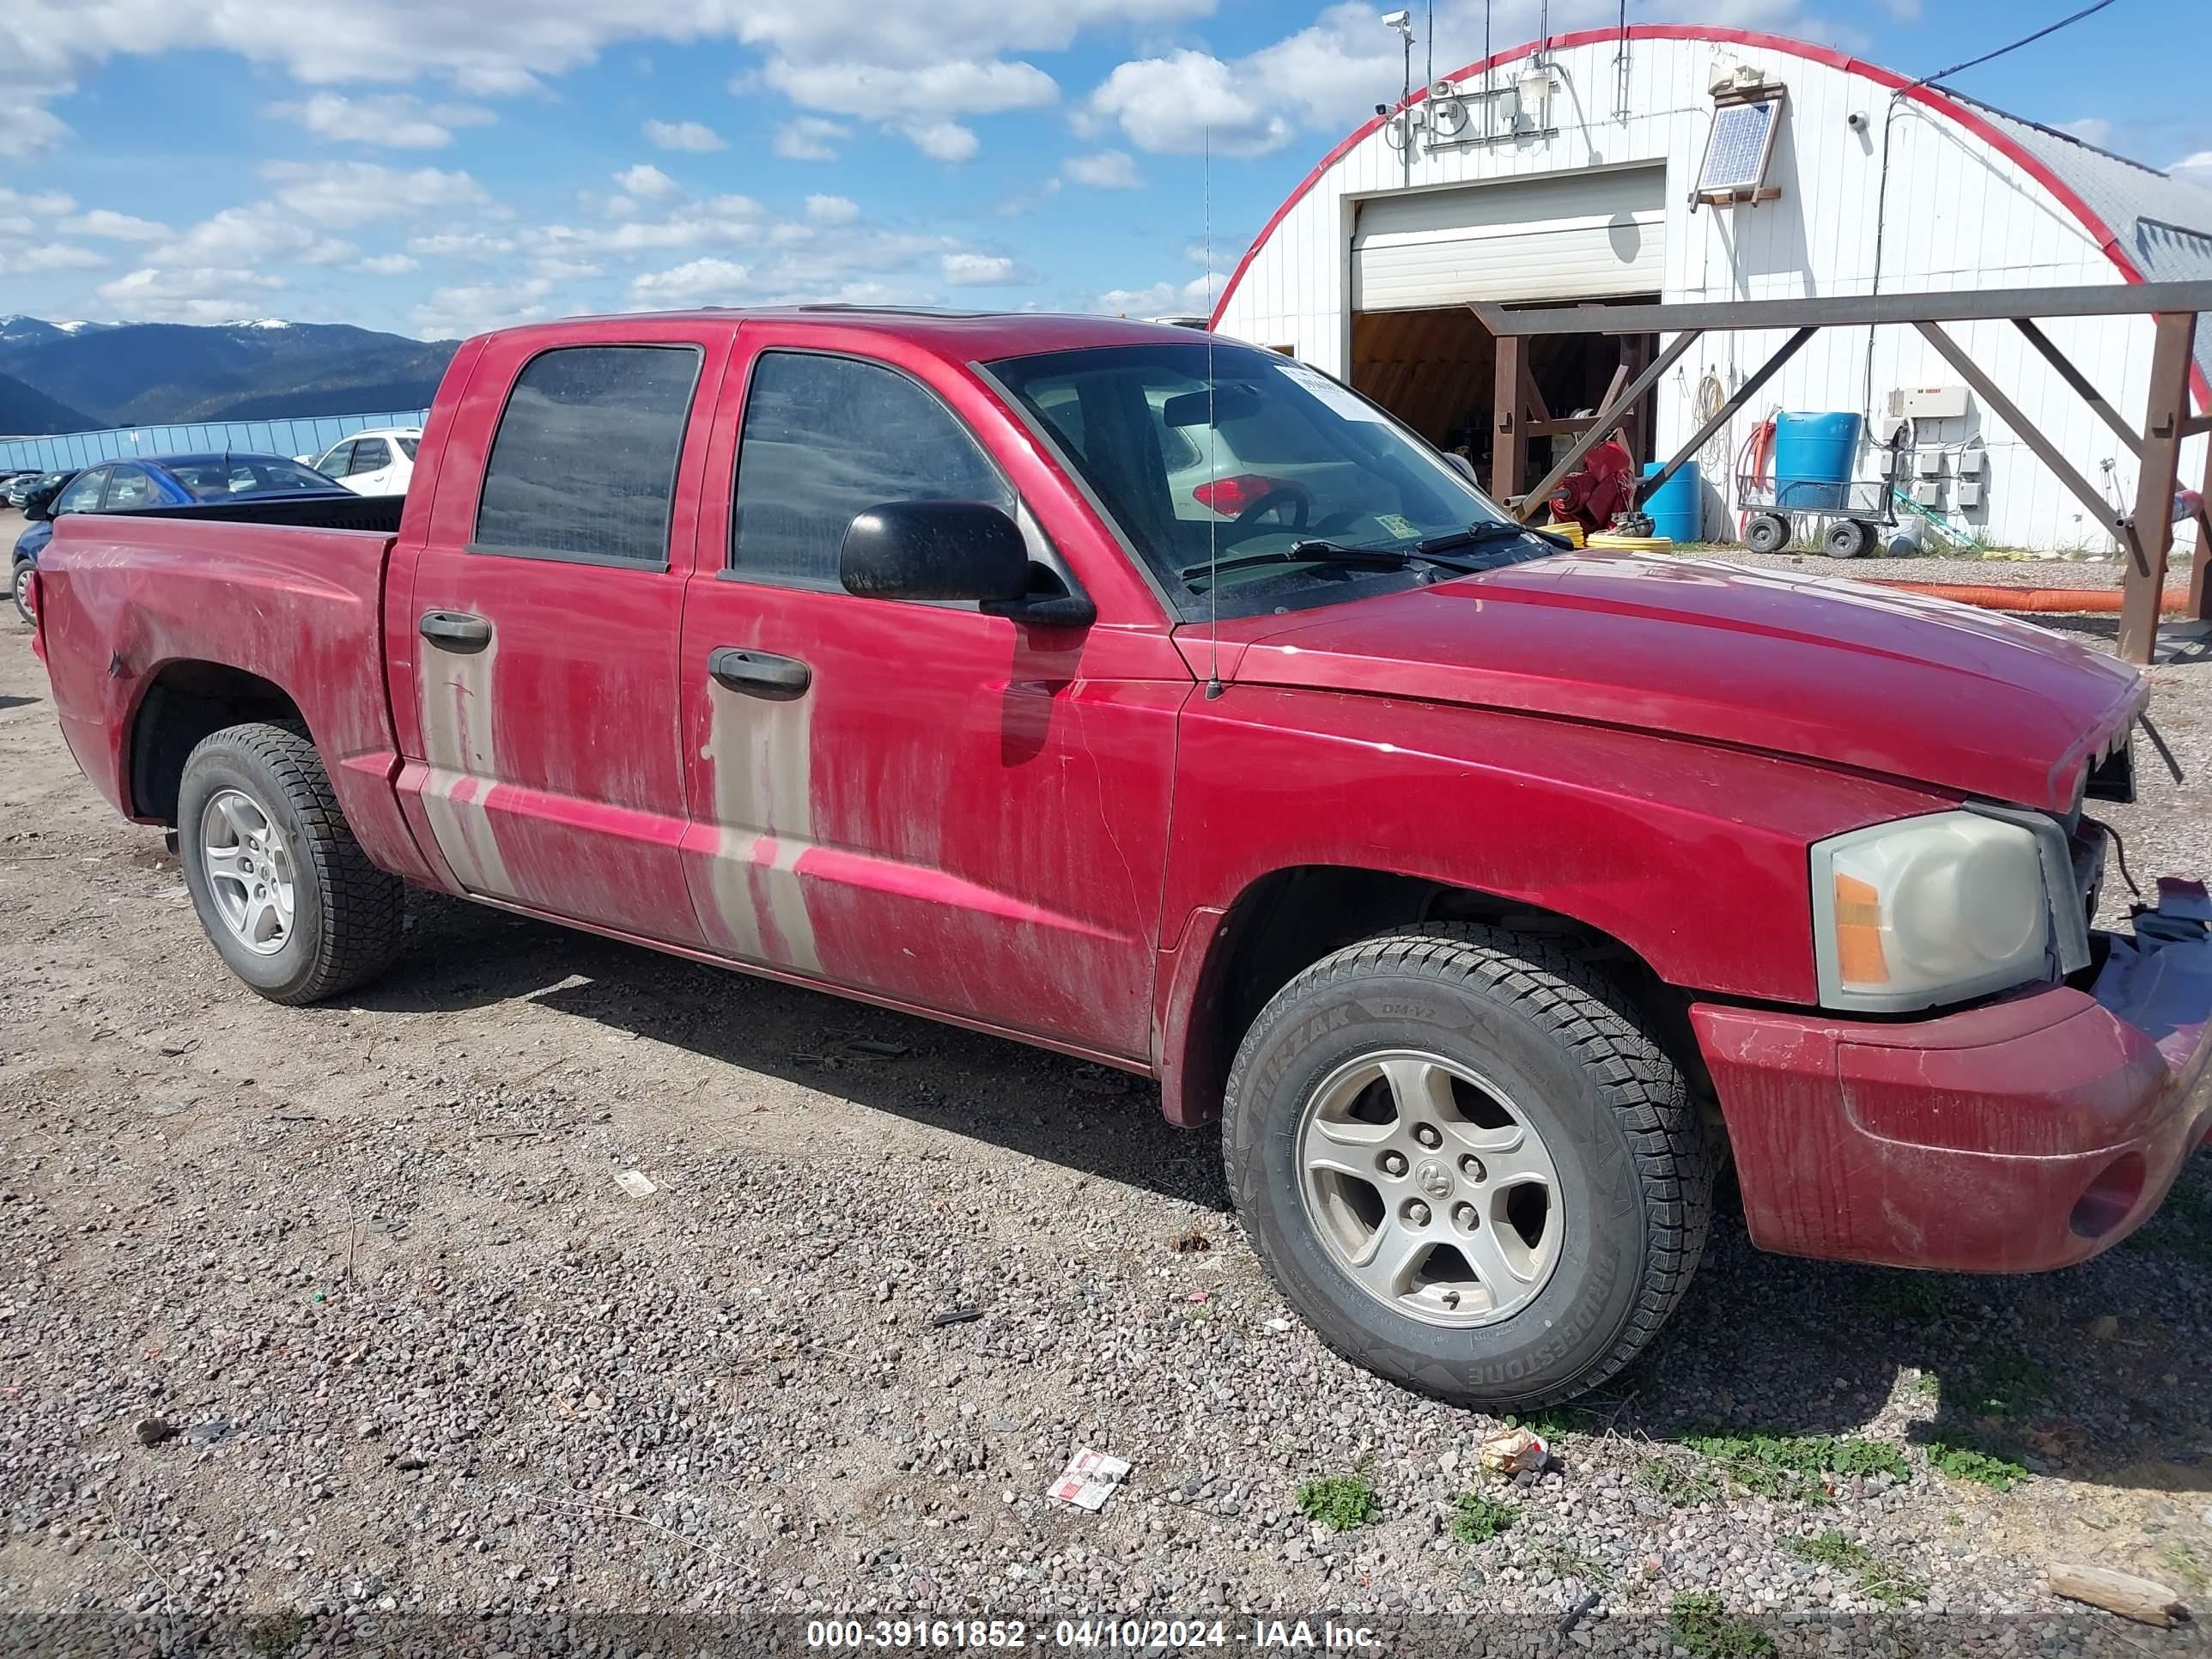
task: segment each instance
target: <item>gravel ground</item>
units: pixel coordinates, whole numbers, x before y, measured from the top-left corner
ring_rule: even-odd
[[[2002,557],[1961,558],[1925,556],[1902,558],[1869,557],[1837,562],[1817,553],[1797,552],[1758,555],[1740,547],[1717,546],[1698,550],[1698,556],[1760,568],[1789,569],[1808,574],[1859,580],[2033,587],[2118,588],[2124,567],[2118,561]],[[2167,586],[2185,586],[2191,567],[2188,560],[2170,562]]]
[[[158,834],[117,823],[69,763],[24,629],[9,618],[0,645],[0,1639],[17,1653],[100,1650],[88,1614],[129,1617],[148,1653],[201,1619],[252,1620],[253,1652],[695,1650],[711,1632],[746,1654],[805,1650],[803,1626],[747,1624],[769,1614],[1219,1618],[1234,1648],[1245,1609],[1365,1624],[1401,1659],[1578,1647],[1645,1652],[2171,1652],[2201,1644],[2054,1601],[2039,1574],[2054,1559],[2115,1565],[2157,1576],[2202,1609],[2212,1564],[2212,1183],[2203,1156],[2154,1230],[2078,1270],[2025,1279],[1908,1276],[1759,1255],[1724,1205],[1702,1275],[1665,1337],[1605,1397],[1545,1421],[1564,1467],[1516,1490],[1479,1473],[1476,1447],[1497,1423],[1389,1388],[1330,1355],[1288,1316],[1227,1210],[1212,1138],[1166,1129],[1146,1087],[1118,1073],[435,898],[416,905],[408,955],[377,988],[312,1011],[264,1004],[219,969]],[[2116,813],[2136,873],[2212,869],[2212,666],[2159,669],[2161,725],[2192,780]],[[1129,1482],[1095,1516],[1042,1497],[1073,1449],[1129,1459]],[[1298,1512],[1301,1485],[1329,1475],[1370,1482],[1376,1518],[1340,1534]],[[2023,1472],[2008,1492],[1937,1470],[1938,1445],[2002,1453]],[[1515,1506],[1508,1530],[1479,1544],[1452,1535],[1453,1503],[1470,1492]],[[1759,1462],[1751,1435],[1851,1437],[1768,1455],[1842,1468],[1807,1480]],[[591,1623],[607,1613],[690,1615],[677,1633]],[[905,1045],[889,1059],[853,1050],[855,1037]]]

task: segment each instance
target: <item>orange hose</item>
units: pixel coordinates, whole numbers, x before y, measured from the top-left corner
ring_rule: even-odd
[[[2124,596],[2119,589],[2031,588],[1918,582],[1869,578],[1870,585],[1936,598],[1976,607],[2020,612],[2067,613],[2118,613],[2123,608]],[[2161,594],[2161,614],[2184,614],[2188,611],[2190,596],[2187,589],[2168,588]]]

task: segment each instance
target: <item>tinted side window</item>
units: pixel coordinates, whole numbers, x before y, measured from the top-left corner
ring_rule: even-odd
[[[151,504],[154,494],[151,481],[143,469],[131,465],[112,469],[102,507],[109,510],[142,507]]]
[[[738,454],[730,568],[746,578],[836,587],[844,532],[858,514],[889,501],[922,499],[975,500],[1015,511],[1016,496],[965,427],[929,391],[893,369],[854,360],[793,352],[763,353],[751,376]]]
[[[357,441],[349,469],[350,473],[371,473],[389,466],[391,459],[388,446],[383,439],[364,439]]]
[[[659,565],[665,563],[672,497],[701,354],[693,347],[595,346],[556,349],[527,363],[509,396],[488,460],[473,545],[477,550],[514,550],[600,562]]]
[[[333,478],[340,478],[348,475],[356,445],[353,440],[347,440],[333,447],[314,463],[315,469]]]
[[[96,509],[107,477],[107,469],[99,469],[82,476],[59,494],[49,510],[55,514]]]

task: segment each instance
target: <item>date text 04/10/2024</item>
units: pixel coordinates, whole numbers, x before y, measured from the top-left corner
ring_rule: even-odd
[[[1048,1626],[1016,1620],[830,1620],[808,1621],[805,1641],[810,1650],[890,1650],[960,1648],[1012,1649],[1032,1645],[1077,1650],[1177,1650],[1242,1647],[1258,1651],[1376,1651],[1382,1642],[1370,1626],[1322,1621],[1252,1619],[1238,1626],[1224,1620],[1060,1620]]]

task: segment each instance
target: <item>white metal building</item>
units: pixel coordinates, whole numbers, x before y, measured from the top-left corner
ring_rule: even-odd
[[[1465,302],[1695,301],[2212,278],[2212,195],[2057,132],[1821,47],[1769,35],[1690,25],[1585,31],[1515,48],[1443,79],[1406,114],[1378,115],[1327,155],[1270,220],[1231,277],[1214,315],[1222,332],[1294,354],[1348,380],[1426,433],[1484,461],[1492,446],[1495,344]],[[1909,414],[1911,493],[1995,546],[2112,551],[2105,531],[1910,328],[1823,330],[1703,455],[1706,536],[1730,539],[1739,523],[1731,482],[1739,447],[1771,410],[1859,412],[1875,441]],[[2134,501],[2134,457],[2008,322],[1960,325],[1955,332],[1982,366],[2124,511]],[[1780,343],[1772,334],[1707,334],[1656,389],[1640,459],[1667,455]],[[2045,331],[2122,412],[2139,421],[2148,397],[2152,320],[2130,317],[2050,322]],[[1619,349],[1600,336],[1534,350],[1534,378],[1555,416],[1599,402]],[[2200,408],[2212,397],[2212,338],[2198,338],[2193,392]],[[2184,450],[2182,480],[2193,488],[2204,476],[2204,441]]]

